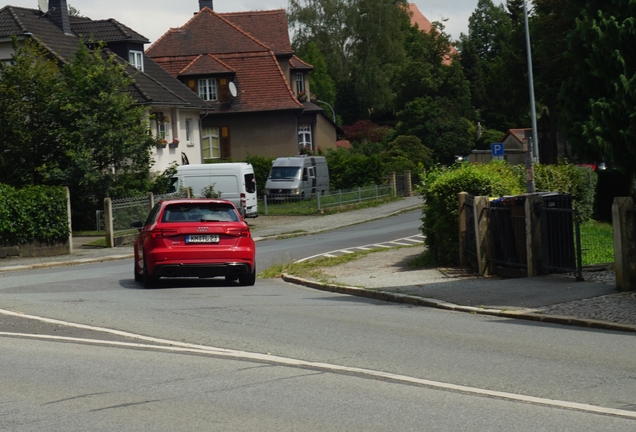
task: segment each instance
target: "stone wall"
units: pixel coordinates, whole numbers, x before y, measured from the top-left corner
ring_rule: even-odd
[[[65,255],[72,253],[69,241],[50,245],[37,242],[33,242],[22,245],[0,247],[0,259],[15,257],[24,258],[43,257]]]

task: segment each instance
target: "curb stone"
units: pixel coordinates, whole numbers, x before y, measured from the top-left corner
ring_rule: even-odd
[[[463,306],[433,299],[362,288],[323,283],[283,273],[281,278],[286,282],[330,292],[353,295],[391,302],[409,304],[467,313],[495,316],[504,318],[519,319],[556,324],[636,333],[636,325],[624,324],[592,319],[580,318],[573,316],[549,315],[538,313],[531,309],[519,310],[511,310],[487,309],[471,306]]]

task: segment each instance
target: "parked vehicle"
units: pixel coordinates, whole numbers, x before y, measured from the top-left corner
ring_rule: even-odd
[[[265,193],[269,199],[286,199],[290,198],[303,199],[309,199],[319,194],[323,195],[329,192],[329,173],[327,163],[325,157],[303,156],[297,156],[295,157],[286,157],[274,159],[265,187]]]
[[[234,283],[237,279],[241,285],[249,286],[254,285],[256,276],[255,259],[255,245],[248,226],[241,217],[233,203],[227,200],[211,199],[178,199],[176,200],[162,200],[155,205],[145,222],[137,221],[131,225],[140,229],[140,233],[134,244],[134,277],[136,282],[143,282],[145,287],[150,288],[155,286],[160,278],[196,277],[203,278],[224,276],[226,281]]]
[[[253,166],[248,163],[243,162],[239,163],[222,163],[187,165],[178,166],[173,182],[172,192],[176,191],[180,187],[191,187],[194,197],[204,197],[204,190],[211,186],[220,194],[219,198],[226,199],[232,202],[244,218],[253,218],[258,217],[258,208],[256,184]]]

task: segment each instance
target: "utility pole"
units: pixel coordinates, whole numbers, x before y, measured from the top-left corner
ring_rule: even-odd
[[[539,145],[537,124],[536,114],[535,97],[533,78],[533,71],[530,36],[528,14],[526,0],[523,1],[526,38],[527,53],[528,73],[529,84],[530,102],[533,136],[533,144],[532,149],[535,162],[539,162],[539,158],[538,145]]]
[[[533,160],[538,163],[539,159],[538,145],[539,145],[534,91],[532,59],[530,37],[528,14],[526,0],[523,0],[524,15],[526,39],[527,55],[530,101],[531,118],[532,120],[532,136],[528,143],[528,152],[526,160],[526,173],[527,193],[535,193],[535,188],[533,164]]]

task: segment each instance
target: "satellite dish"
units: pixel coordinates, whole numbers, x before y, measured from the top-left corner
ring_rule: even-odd
[[[233,83],[235,82],[229,82],[228,87],[230,93],[232,97],[236,97],[238,93],[237,94],[237,89],[235,84]]]
[[[48,4],[48,0],[38,0],[38,4],[39,8],[42,13],[47,13],[49,10]]]

